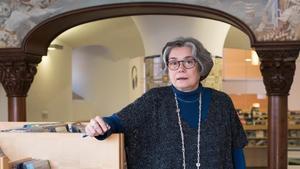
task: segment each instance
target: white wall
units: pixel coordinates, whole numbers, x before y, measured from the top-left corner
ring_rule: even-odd
[[[147,16],[134,16],[133,19],[139,30],[141,34],[145,48],[145,52],[146,56],[156,55],[161,53],[162,48],[166,42],[180,36],[188,37],[187,36],[193,37],[201,41],[206,48],[214,55],[222,56],[224,43],[227,33],[230,27],[230,25],[222,22],[200,18],[179,16],[153,15],[149,15]]]
[[[227,35],[226,39],[224,43],[224,48],[234,48],[241,49],[250,50],[251,48],[250,40],[247,34],[246,34],[240,30],[233,26],[230,26],[230,28]]]
[[[8,106],[6,93],[1,83],[0,86],[0,121],[8,121]]]
[[[74,50],[72,60],[73,64],[72,71],[73,72],[72,77],[73,90],[78,94],[84,98],[84,100],[77,100],[73,101],[73,120],[87,120],[92,117],[96,115],[106,116],[111,114],[119,110],[123,107],[128,104],[129,100],[129,84],[128,80],[129,70],[129,58],[121,59],[114,60],[107,56],[95,55],[89,55],[79,50]]]
[[[288,106],[289,110],[300,110],[300,78],[300,56],[299,56],[296,63],[296,67],[294,79],[293,83],[291,87],[290,94],[288,98]]]
[[[38,66],[38,70],[30,89],[28,94],[27,101],[27,117],[28,121],[66,121],[71,119],[71,99],[72,94],[71,83],[71,48],[66,44],[60,41],[56,40],[52,43],[60,44],[64,46],[63,50],[48,51],[48,56],[44,56],[42,62]],[[41,116],[44,114],[44,117]]]
[[[223,89],[226,93],[231,94],[255,94],[266,95],[266,92],[265,87],[262,80],[223,80]]]

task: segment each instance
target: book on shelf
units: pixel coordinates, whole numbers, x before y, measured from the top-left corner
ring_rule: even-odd
[[[16,161],[15,160],[12,164],[11,162],[11,169],[51,169],[51,167],[49,161],[47,160],[36,159],[27,158],[25,159],[20,160]]]
[[[22,169],[23,165],[24,162],[32,160],[32,158],[24,158],[22,159],[21,159],[10,162],[10,169]]]
[[[63,123],[57,122],[59,123],[33,123],[25,124],[23,127],[17,128],[8,129],[0,130],[0,132],[69,132],[69,128],[67,123]]]
[[[23,168],[21,169],[51,169],[50,164],[48,160],[44,160],[34,159],[33,160],[27,161],[23,163]]]
[[[0,157],[5,156],[4,152],[2,150],[0,146]]]
[[[26,124],[21,127],[17,128],[13,128],[0,130],[0,132],[53,132],[72,133],[84,133],[85,131],[85,126],[83,123],[79,122],[68,123],[60,122],[56,122],[54,123],[30,123]]]

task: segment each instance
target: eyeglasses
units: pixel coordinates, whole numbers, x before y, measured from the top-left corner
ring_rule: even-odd
[[[193,68],[196,64],[196,60],[191,58],[192,59],[185,59],[180,61],[174,60],[176,59],[170,60],[168,61],[167,65],[169,69],[174,71],[178,69],[180,67],[180,63],[182,63],[182,64],[185,69],[189,69]]]

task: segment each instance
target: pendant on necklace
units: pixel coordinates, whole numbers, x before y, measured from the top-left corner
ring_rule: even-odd
[[[199,167],[200,167],[200,163],[196,163],[196,166]]]

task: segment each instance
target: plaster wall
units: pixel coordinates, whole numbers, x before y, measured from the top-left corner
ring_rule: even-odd
[[[300,92],[300,61],[300,57],[299,55],[296,64],[296,68],[294,78],[294,80],[289,93],[290,95],[288,97],[288,109],[291,110],[300,110]]]
[[[72,58],[72,79],[73,91],[83,98],[80,100],[73,100],[72,105],[73,120],[87,120],[97,115],[106,116],[118,111],[128,103],[129,95],[129,62],[129,58],[114,60],[108,57],[103,56],[99,55],[88,55],[77,50],[74,50]]]
[[[134,16],[133,19],[137,26],[139,30],[143,40],[145,51],[146,56],[156,55],[161,53],[162,48],[165,44],[167,42],[177,37],[183,36],[184,37],[193,37],[201,41],[206,48],[214,55],[222,56],[222,52],[226,36],[229,29],[230,25],[222,22],[200,18],[179,16],[170,16],[162,15],[164,16],[152,15],[147,16]]]
[[[7,99],[5,91],[2,85],[0,85],[0,121],[8,121],[8,115],[7,111],[8,113]]]
[[[63,46],[63,50],[58,50],[48,51],[48,56],[43,56],[42,61],[37,68],[38,70],[30,89],[28,93],[27,102],[27,121],[65,121],[70,120],[71,116],[71,100],[72,96],[71,79],[71,54],[72,50],[70,46],[62,41],[56,40],[52,43],[58,44]]]

